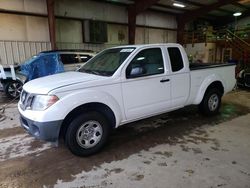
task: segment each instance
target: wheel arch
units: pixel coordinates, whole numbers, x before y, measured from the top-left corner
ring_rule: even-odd
[[[211,83],[207,88],[204,94],[211,89],[214,88],[218,89],[221,94],[221,97],[224,93],[224,89],[223,85],[221,81],[215,81]]]
[[[212,81],[208,82],[210,83],[202,84],[202,86],[200,88],[196,98],[194,104],[200,104],[200,103],[203,99],[204,97],[207,92],[208,91],[213,88],[217,88],[220,92],[222,97],[223,93],[224,95],[225,89],[223,85],[223,82],[219,80],[214,80]]]
[[[59,137],[63,137],[65,134],[70,123],[73,119],[73,118],[82,113],[84,113],[88,111],[95,111],[100,113],[106,117],[111,126],[111,128],[115,128],[116,126],[116,119],[115,114],[111,108],[107,105],[103,103],[97,102],[91,102],[89,103],[83,104],[75,108],[67,114],[65,118],[62,123],[62,125],[60,129]]]

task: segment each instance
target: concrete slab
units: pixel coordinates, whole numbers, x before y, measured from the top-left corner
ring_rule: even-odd
[[[69,181],[57,180],[55,187],[79,187],[84,185],[87,187],[141,187],[155,187],[159,188],[172,187],[229,187],[233,188],[238,187],[250,187],[250,141],[249,137],[250,133],[250,114],[248,114],[228,122],[222,123],[215,126],[205,125],[192,131],[192,133],[178,140],[175,145],[163,144],[150,148],[146,151],[144,150],[130,156],[126,159],[105,163],[100,166],[95,168],[90,171],[83,171],[79,174],[73,175],[73,180]]]

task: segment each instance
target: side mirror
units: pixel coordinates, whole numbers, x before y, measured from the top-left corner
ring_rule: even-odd
[[[145,68],[141,67],[135,67],[131,69],[129,69],[129,71],[127,73],[127,78],[132,78],[139,77],[146,73],[146,72]]]

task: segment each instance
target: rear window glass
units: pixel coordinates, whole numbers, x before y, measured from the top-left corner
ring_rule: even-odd
[[[171,69],[172,67],[172,72],[176,72],[180,70],[184,67],[183,61],[180,50],[178,49],[180,48],[174,47],[169,47],[168,50],[169,55],[170,59]]]

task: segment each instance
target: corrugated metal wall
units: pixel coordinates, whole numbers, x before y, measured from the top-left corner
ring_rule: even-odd
[[[57,48],[60,49],[76,49],[91,50],[95,52],[99,52],[104,49],[115,46],[119,46],[121,44],[100,44],[84,43],[65,43],[59,42],[61,43],[57,43]]]
[[[19,41],[0,41],[0,64],[3,65],[8,65],[19,64],[23,62],[27,59],[37,54],[42,51],[52,50],[51,49],[51,43],[49,42],[39,42]],[[60,49],[76,49],[91,50],[94,52],[98,52],[104,49],[111,47],[121,45],[119,44],[101,44],[81,43],[57,43],[57,48]]]
[[[51,49],[51,45],[50,42],[42,42],[14,41],[0,41],[0,64],[5,65],[12,65],[16,63],[18,64],[21,63],[32,56],[42,51],[49,50]]]

